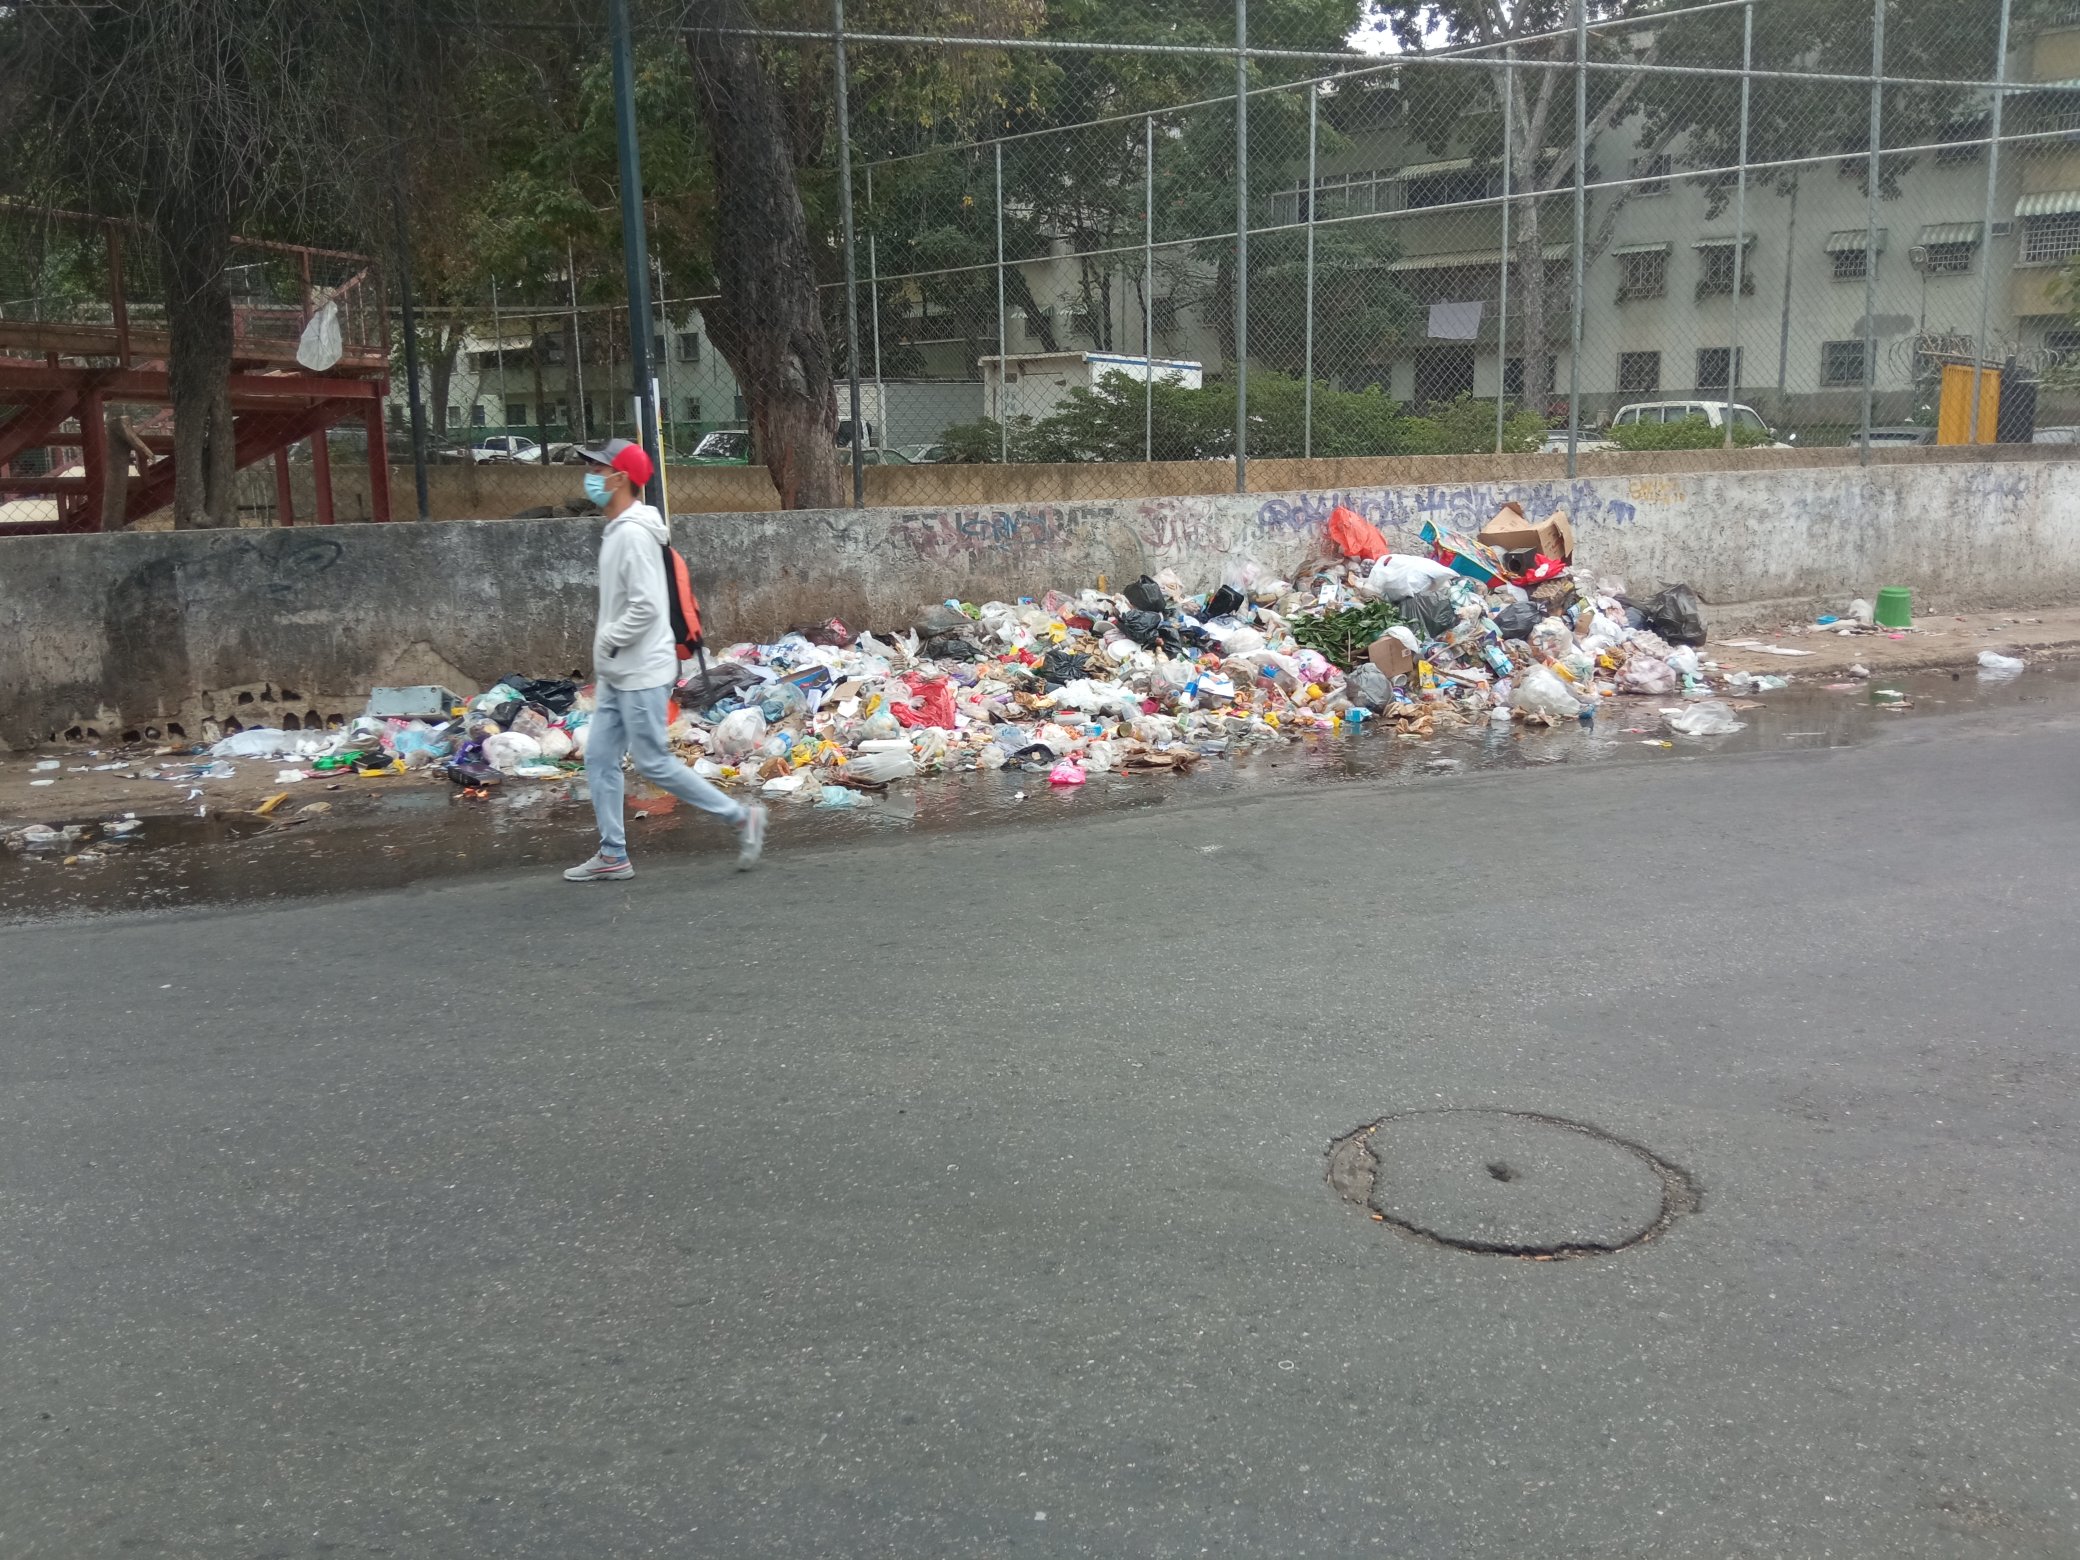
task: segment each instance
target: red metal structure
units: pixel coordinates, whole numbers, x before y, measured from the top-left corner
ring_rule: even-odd
[[[0,535],[96,531],[133,522],[170,504],[174,486],[173,442],[161,412],[119,443],[105,434],[110,407],[169,408],[169,338],[163,294],[136,229],[110,219],[0,204],[0,511],[21,509],[24,496],[45,500],[30,517],[6,516]],[[328,430],[341,424],[364,428],[368,440],[371,520],[391,518],[382,411],[389,382],[388,329],[378,271],[364,255],[239,239],[228,272],[232,283],[234,342],[230,391],[238,468],[274,461],[278,523],[293,524],[290,450],[309,439],[317,522],[334,521]],[[314,373],[297,362],[298,346],[315,313],[329,304],[336,310],[342,355],[330,369]],[[122,482],[120,511],[109,489]]]

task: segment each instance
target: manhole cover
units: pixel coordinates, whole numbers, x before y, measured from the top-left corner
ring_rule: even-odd
[[[1551,1259],[1611,1253],[1652,1238],[1699,1205],[1698,1187],[1687,1173],[1644,1148],[1583,1123],[1540,1114],[1489,1109],[1449,1109],[1395,1114],[1360,1127],[1330,1145],[1328,1180],[1341,1196],[1370,1210],[1375,1219],[1432,1242],[1478,1253]]]

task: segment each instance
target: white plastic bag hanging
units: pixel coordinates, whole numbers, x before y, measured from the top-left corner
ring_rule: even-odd
[[[336,302],[328,301],[308,320],[299,340],[296,357],[301,366],[313,372],[325,372],[337,365],[343,354],[343,342]]]

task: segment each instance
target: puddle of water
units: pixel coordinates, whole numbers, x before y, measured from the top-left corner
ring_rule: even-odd
[[[1675,699],[1633,698],[1605,701],[1591,726],[1570,724],[1552,729],[1486,723],[1420,743],[1374,731],[1205,759],[1189,774],[1103,775],[1076,789],[1050,786],[1044,768],[935,776],[840,811],[783,802],[774,808],[776,847],[841,842],[885,833],[956,830],[1003,820],[1072,822],[1100,810],[1165,804],[1285,786],[1355,781],[1397,783],[1550,764],[1625,764],[1729,753],[1823,749],[1859,744],[1912,721],[1975,710],[2080,707],[2080,663],[1998,680],[1939,671],[1883,676],[1842,689],[1803,684],[1761,696],[1739,713],[1743,730],[1710,739],[1673,735],[1659,711],[1679,706]],[[148,817],[124,840],[106,838],[98,819],[75,842],[27,851],[0,850],[0,921],[213,903],[237,903],[404,886],[465,872],[569,865],[592,849],[591,812],[583,780],[511,784],[487,802],[467,801],[443,784],[384,790],[369,808],[286,829],[246,815]],[[668,797],[630,797],[629,835],[638,858],[735,848],[732,835]]]

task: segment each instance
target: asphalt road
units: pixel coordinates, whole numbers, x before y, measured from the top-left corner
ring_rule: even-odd
[[[715,855],[659,859],[627,886],[506,875],[252,911],[208,911],[0,930],[0,1556],[1468,1556],[2072,1556],[2080,1553],[2080,1044],[2072,1018],[2080,828],[2080,718],[2010,710],[1930,722],[1861,748],[1302,789],[1105,814],[1080,827],[1009,828],[773,852],[749,878]],[[1694,1177],[1702,1206],[1642,1246],[1566,1262],[1468,1254],[1380,1225],[1324,1185],[1329,1140],[1385,1113],[1444,1106],[1550,1112],[1630,1138]]]

